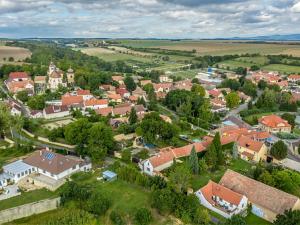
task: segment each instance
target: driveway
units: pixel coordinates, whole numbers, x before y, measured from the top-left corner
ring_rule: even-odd
[[[282,166],[286,167],[293,170],[300,172],[300,162],[298,162],[294,160],[287,158],[282,161]]]

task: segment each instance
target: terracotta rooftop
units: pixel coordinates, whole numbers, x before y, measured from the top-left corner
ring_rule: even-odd
[[[269,116],[264,116],[258,120],[259,122],[260,123],[268,127],[274,128],[285,127],[290,127],[292,126],[288,123],[289,122],[276,115],[267,115]]]
[[[95,110],[97,114],[104,116],[108,116],[111,112],[112,113],[113,108],[111,107],[107,107],[105,108],[97,109]]]
[[[206,185],[200,189],[201,192],[207,201],[214,205],[215,203],[213,200],[213,196],[217,196],[227,202],[237,206],[239,205],[243,197],[244,196],[227,188],[210,180],[207,185]]]
[[[93,99],[86,100],[84,103],[85,106],[93,106],[102,105],[106,105],[108,104],[108,100],[106,99],[101,99],[91,98]]]
[[[122,99],[121,95],[119,94],[110,94],[107,96],[109,99],[116,100]]]
[[[51,105],[49,106],[48,106],[44,109],[46,114],[50,114],[62,112],[65,112],[69,110],[67,106],[65,105],[59,106]]]
[[[219,183],[220,184],[230,189],[235,192],[239,193],[247,197],[251,203],[256,204],[265,208],[277,214],[283,214],[285,210],[292,209],[296,203],[300,199],[297,197],[292,195],[272,187],[250,178],[228,169],[221,179]]]
[[[11,72],[9,75],[9,80],[16,79],[20,79],[24,78],[22,79],[26,78],[28,79],[29,77],[27,73],[25,72]]]
[[[258,152],[260,151],[263,145],[263,142],[255,141],[250,138],[251,137],[243,136],[243,135],[238,139],[237,143],[239,147],[240,146],[242,147],[253,151]]]
[[[79,104],[83,103],[83,97],[81,96],[77,96],[66,94],[64,95],[63,95],[61,99],[62,101],[62,105],[70,106],[72,105]]]
[[[90,90],[83,90],[79,89],[81,90],[77,90],[77,95],[91,95],[91,94]]]
[[[300,80],[300,75],[294,74],[287,77],[289,78],[287,79]]]
[[[45,83],[46,82],[46,78],[48,77],[44,76],[35,76],[34,81],[36,83]]]

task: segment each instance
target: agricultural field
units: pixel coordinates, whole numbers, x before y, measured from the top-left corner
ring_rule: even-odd
[[[0,45],[0,63],[7,62],[8,62],[9,58],[12,57],[14,58],[14,62],[22,61],[31,56],[31,52],[27,49],[18,47],[5,46],[1,46],[1,43]],[[13,63],[12,61],[11,63]]]
[[[292,73],[296,73],[300,74],[300,66],[295,66],[279,64],[272,64],[264,66],[261,68],[268,71],[277,71],[281,73],[285,73],[288,74]]]
[[[242,41],[200,41],[184,40],[180,41],[164,40],[121,40],[121,44],[128,46],[140,48],[159,48],[163,49],[174,50],[189,51],[196,50],[198,55],[217,55],[240,54],[248,53],[252,54],[254,53],[267,54],[290,54],[296,56],[300,56],[300,45],[291,45],[284,43],[253,43]]]

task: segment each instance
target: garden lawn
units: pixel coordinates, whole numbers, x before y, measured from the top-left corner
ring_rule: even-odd
[[[262,113],[250,115],[243,118],[244,121],[249,124],[253,126],[253,125],[257,125],[258,124],[256,119],[258,119],[262,117],[263,116],[269,115],[274,113],[270,112],[266,112],[268,113]]]
[[[25,154],[15,148],[8,148],[6,149],[0,149],[0,168],[6,163],[16,158],[24,155]]]
[[[25,204],[34,202],[50,198],[54,198],[59,196],[58,192],[52,192],[48,190],[44,189],[38,189],[40,190],[36,190],[28,192],[23,192],[21,195],[4,200],[3,199],[0,203],[0,211],[6,209],[11,208]]]
[[[212,172],[207,172],[198,174],[200,175],[195,175],[193,176],[191,185],[194,190],[195,191],[199,190],[199,189],[207,184],[209,180],[211,180],[217,183],[218,183],[228,168],[229,169],[233,170],[239,173],[246,174],[251,168],[252,164],[241,159],[235,159],[231,161],[230,165],[228,165],[225,169],[224,167],[219,169],[219,170]]]
[[[269,222],[251,213],[252,214],[249,214],[246,218],[247,225],[269,225],[273,224]]]
[[[272,71],[277,71],[281,73],[287,73],[285,74],[296,73],[300,73],[300,66],[294,66],[279,64],[272,64],[262,67],[263,70]]]

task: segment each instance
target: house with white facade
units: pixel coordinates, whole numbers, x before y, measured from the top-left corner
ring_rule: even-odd
[[[16,183],[21,179],[25,177],[34,172],[36,172],[36,168],[33,168],[35,167],[30,165],[26,163],[25,163],[21,160],[19,160],[12,163],[3,166],[3,176],[8,176],[10,177],[9,180]]]
[[[87,109],[92,109],[94,110],[103,108],[107,108],[108,106],[108,100],[106,99],[99,99],[94,98],[84,101],[84,108]]]
[[[60,106],[56,105],[50,105],[45,108],[44,107],[43,113],[43,117],[46,119],[58,118],[63,117],[71,115],[70,114],[69,108],[65,105]]]
[[[195,194],[198,198],[201,204],[205,207],[221,215],[226,218],[230,218],[234,215],[240,214],[240,213],[244,212],[247,208],[248,201],[247,197],[243,195],[233,191],[223,186],[212,181],[209,181],[207,185],[198,190]]]
[[[89,171],[91,168],[91,163],[86,161],[79,158],[73,158],[56,153],[45,149],[36,151],[28,157],[23,160],[24,163],[33,167],[37,173],[41,174],[53,179],[58,180],[67,177],[76,172],[83,171]]]

